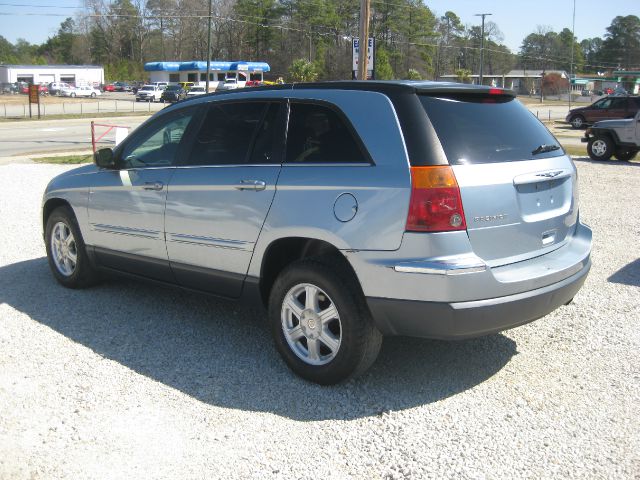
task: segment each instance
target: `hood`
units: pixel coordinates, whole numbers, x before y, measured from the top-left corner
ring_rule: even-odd
[[[592,128],[618,128],[627,126],[635,120],[631,118],[629,119],[622,119],[604,120],[597,122],[593,124]]]

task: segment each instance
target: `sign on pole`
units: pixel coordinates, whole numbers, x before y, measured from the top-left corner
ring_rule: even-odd
[[[375,56],[375,38],[368,38],[367,59],[367,79],[375,79],[375,70],[374,66]],[[353,79],[357,78],[358,65],[360,48],[360,43],[359,38],[352,38],[352,63]]]
[[[29,106],[30,118],[32,117],[31,104],[38,104],[38,119],[40,119],[40,104],[39,85],[29,84]]]

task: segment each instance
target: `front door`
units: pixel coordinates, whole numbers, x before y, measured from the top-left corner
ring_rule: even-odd
[[[193,142],[193,149],[184,163],[176,168],[169,185],[165,218],[167,249],[172,270],[178,282],[185,286],[229,297],[239,297],[255,245],[274,196],[276,184],[280,170],[280,142],[283,120],[281,104],[277,102],[259,101],[239,102],[211,102]]]
[[[184,134],[194,114],[194,109],[184,109],[176,113],[162,116],[137,131],[116,151],[117,169],[103,169],[96,174],[96,180],[89,192],[88,212],[90,227],[87,243],[95,247],[96,259],[101,265],[159,280],[172,281],[173,277],[169,268],[164,235],[164,213],[168,186],[175,167],[175,163],[184,145]]]

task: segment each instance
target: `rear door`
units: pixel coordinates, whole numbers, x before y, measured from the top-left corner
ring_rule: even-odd
[[[165,220],[167,250],[172,269],[179,283],[185,286],[229,297],[238,297],[259,235],[274,196],[281,165],[284,113],[283,103],[266,101],[211,102],[195,137],[190,155],[175,171],[169,187]]]
[[[561,246],[575,226],[577,214],[575,191],[576,171],[571,159],[566,156],[555,138],[520,102],[507,95],[450,94],[420,95],[421,102],[434,127],[460,187],[469,238],[476,254],[492,266],[507,264],[541,255]]]

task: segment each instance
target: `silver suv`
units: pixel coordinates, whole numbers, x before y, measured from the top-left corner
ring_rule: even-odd
[[[174,104],[150,118],[115,149],[98,150],[93,164],[54,177],[43,196],[43,221],[48,259],[55,278],[71,289],[92,285],[101,270],[113,271],[245,301],[254,300],[266,306],[275,345],[289,367],[305,379],[329,385],[365,371],[377,357],[383,335],[405,335],[444,339],[459,339],[497,332],[535,320],[572,300],[590,269],[591,230],[579,222],[576,167],[553,136],[508,90],[448,83],[371,81],[306,84],[258,88],[202,96]]]

